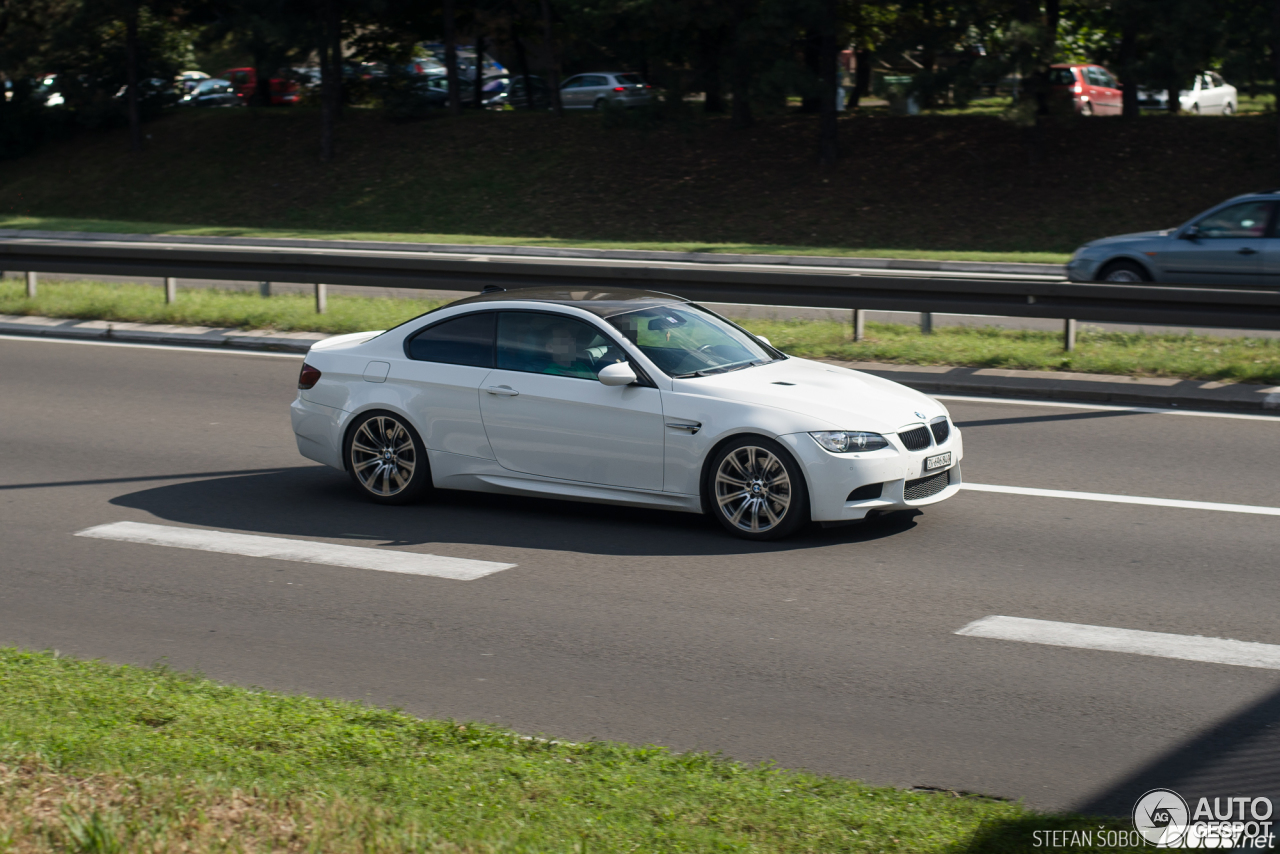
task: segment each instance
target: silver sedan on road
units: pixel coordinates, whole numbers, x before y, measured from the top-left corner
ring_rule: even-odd
[[[1207,210],[1178,228],[1121,235],[1095,240],[1078,248],[1067,265],[1068,278],[1073,281],[1142,282],[1220,286],[1280,287],[1280,237],[1276,237],[1276,212],[1280,197],[1280,190],[1239,195]]]

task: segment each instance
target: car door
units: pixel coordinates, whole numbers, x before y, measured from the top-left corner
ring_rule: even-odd
[[[1209,115],[1220,114],[1222,110],[1223,97],[1224,93],[1222,88],[1217,85],[1210,73],[1200,74],[1200,90],[1197,94],[1201,113]]]
[[[1262,281],[1263,253],[1267,246],[1270,224],[1275,212],[1276,202],[1262,200],[1237,203],[1206,216],[1194,224],[1198,232],[1194,238],[1174,240],[1167,250],[1160,252],[1155,260],[1164,272],[1164,279],[1172,283],[1230,286],[1235,285],[1257,286]]]
[[[593,108],[597,102],[608,97],[612,90],[608,77],[601,75],[584,75],[582,85],[580,89],[580,105],[585,108]]]
[[[1102,107],[1099,114],[1108,115],[1119,115],[1122,111],[1122,93],[1115,78],[1105,68],[1097,67],[1094,69],[1098,83],[1098,98]]]
[[[494,365],[495,312],[476,312],[440,321],[424,328],[406,341],[406,359],[393,361],[387,381],[405,390],[404,406],[419,430],[424,443],[429,450],[493,460],[494,456],[486,437],[480,407],[480,386]]]
[[[663,489],[664,428],[660,392],[656,388],[640,385],[606,387],[595,377],[603,366],[627,359],[623,350],[608,333],[583,320],[557,313],[508,311],[499,313],[496,369],[485,378],[479,397],[485,431],[498,461],[507,470],[585,483],[656,490]]]
[[[584,83],[584,76],[580,75],[571,78],[563,83],[560,90],[561,102],[565,108],[575,108],[582,107],[582,87]]]

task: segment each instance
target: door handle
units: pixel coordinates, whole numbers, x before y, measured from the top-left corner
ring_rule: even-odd
[[[486,388],[486,390],[489,394],[501,396],[518,396],[519,392],[507,386],[503,385],[504,386],[491,386]]]
[[[1245,247],[1238,250],[1238,254],[1244,255],[1248,255],[1257,254],[1258,250],[1252,249],[1254,248]]]

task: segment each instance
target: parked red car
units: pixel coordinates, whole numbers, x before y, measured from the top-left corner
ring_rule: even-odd
[[[228,69],[221,76],[230,82],[241,99],[247,101],[254,97],[257,87],[257,77],[255,68],[242,68]],[[298,101],[298,84],[294,81],[278,77],[270,79],[271,105],[292,105]]]
[[[1089,64],[1059,64],[1051,67],[1050,80],[1055,96],[1070,98],[1074,110],[1081,115],[1119,115],[1122,111],[1122,99],[1121,88],[1115,77],[1105,67]]]

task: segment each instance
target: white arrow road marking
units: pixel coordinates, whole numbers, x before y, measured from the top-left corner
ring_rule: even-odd
[[[1184,635],[993,615],[974,621],[954,633],[959,635],[1085,649],[1119,652],[1149,656],[1259,668],[1280,670],[1280,645],[1198,636]]]
[[[130,522],[119,522],[89,528],[76,533],[77,536],[318,564],[463,580],[474,580],[518,565],[373,548],[348,546],[310,541]]]
[[[1074,499],[1118,503],[1217,511],[1262,515],[1280,516],[1280,508],[1254,505],[1220,503],[1096,493],[982,484],[966,482],[960,487],[965,490],[1039,497]]]

